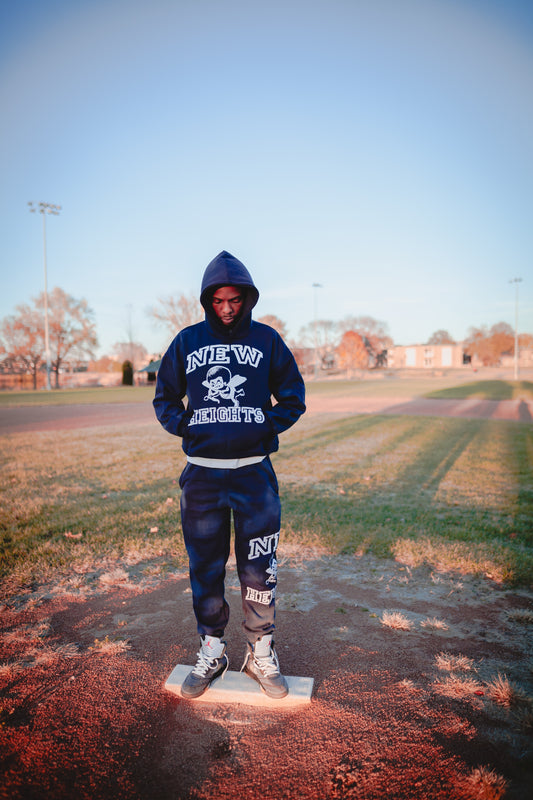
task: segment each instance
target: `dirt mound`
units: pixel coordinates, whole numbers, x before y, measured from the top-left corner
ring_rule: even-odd
[[[2,609],[0,687],[2,694],[0,738],[3,779],[0,788],[1,798],[102,798],[205,798],[320,798],[453,800],[461,798],[529,798],[533,777],[530,705],[533,596],[526,592],[507,591],[485,580],[441,573],[373,559],[318,556],[304,560],[281,548],[277,645],[284,673],[315,677],[313,702],[303,709],[282,711],[184,701],[164,691],[163,683],[176,663],[193,663],[198,645],[186,573],[144,579],[121,565],[105,579],[75,588],[38,587],[9,601]],[[228,598],[233,613],[227,633],[231,669],[239,669],[244,651],[238,582],[233,562],[228,569]]]

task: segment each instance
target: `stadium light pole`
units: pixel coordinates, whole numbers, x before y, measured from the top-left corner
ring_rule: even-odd
[[[322,288],[322,285],[318,283],[313,283],[312,286],[314,290],[314,375],[315,381],[318,377],[318,358],[317,335],[317,289]]]
[[[518,374],[519,370],[518,365],[519,358],[518,335],[518,310],[519,288],[519,284],[523,280],[520,278],[514,278],[508,282],[515,285],[515,319],[514,364],[514,380],[518,380]]]
[[[59,215],[61,210],[61,206],[41,202],[36,206],[31,202],[27,202],[31,213],[39,212],[42,216],[43,226],[43,251],[44,273],[44,293],[45,339],[46,377],[46,387],[49,392],[51,388],[50,374],[51,370],[50,357],[49,334],[48,305],[47,272],[46,237],[46,215]]]

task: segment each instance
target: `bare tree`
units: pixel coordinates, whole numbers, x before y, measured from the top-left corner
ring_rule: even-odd
[[[37,375],[40,367],[44,362],[45,353],[44,330],[44,321],[43,316],[39,311],[32,309],[27,305],[20,305],[16,307],[17,315],[12,315],[3,319],[0,325],[0,353],[8,359],[14,369],[20,372],[33,375],[33,388],[37,389]]]
[[[93,357],[95,349],[98,345],[95,323],[92,318],[93,314],[85,299],[77,300],[56,286],[48,296],[51,361],[53,370],[55,374],[55,388],[59,388],[59,374],[61,366],[67,358],[80,359],[84,357]],[[44,293],[41,293],[35,301],[36,306],[39,310],[44,308]]]
[[[287,329],[285,323],[275,315],[268,314],[258,318],[258,321],[264,324],[268,325],[276,330],[285,341],[287,338]]]
[[[332,363],[334,359],[333,355],[338,342],[338,330],[337,323],[330,320],[316,320],[307,324],[300,329],[298,340],[301,346],[313,348],[316,352],[317,360],[322,366],[326,366]]]
[[[173,335],[187,326],[194,324],[202,320],[204,314],[203,309],[197,297],[192,292],[189,295],[181,294],[177,297],[159,298],[157,305],[151,307],[147,313],[156,323],[163,326]]]
[[[98,343],[91,310],[84,299],[76,300],[57,286],[48,296],[50,344],[52,368],[55,373],[55,388],[59,388],[59,370],[67,357],[79,359],[86,355],[91,357]],[[33,308],[27,305],[16,306],[17,314],[2,320],[2,351],[15,362],[22,364],[27,372],[33,375],[36,387],[38,370],[45,357],[44,328],[44,292],[33,300]]]
[[[443,329],[439,329],[432,334],[427,343],[429,345],[452,345],[456,343],[452,336],[450,335],[448,331]]]
[[[324,349],[330,349],[335,347],[338,341],[337,324],[330,320],[317,320],[308,323],[299,330],[299,339],[302,343],[313,347],[316,341],[317,348]]]

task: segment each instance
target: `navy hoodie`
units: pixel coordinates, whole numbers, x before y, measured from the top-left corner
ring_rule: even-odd
[[[172,342],[162,359],[157,378],[154,406],[158,420],[169,433],[183,437],[182,448],[189,456],[230,459],[266,455],[278,450],[278,434],[293,425],[305,410],[305,392],[304,383],[292,354],[277,332],[269,326],[252,320],[251,313],[260,295],[247,269],[239,260],[224,250],[208,265],[203,276],[200,299],[205,312],[205,321],[183,329]],[[242,310],[236,323],[229,328],[219,320],[212,307],[212,295],[221,286],[237,286],[245,294]]]

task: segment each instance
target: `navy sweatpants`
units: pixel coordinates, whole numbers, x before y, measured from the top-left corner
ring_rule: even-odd
[[[185,545],[188,553],[193,603],[199,633],[222,637],[229,618],[229,607],[225,599],[224,587],[225,569],[230,550],[231,520],[232,513],[235,536],[235,550],[238,574],[240,580],[244,619],[243,624],[248,641],[253,644],[264,635],[272,633],[274,629],[277,572],[276,551],[280,528],[280,505],[277,480],[268,456],[260,463],[233,469],[219,469],[187,464],[180,478],[181,496],[181,516]]]

